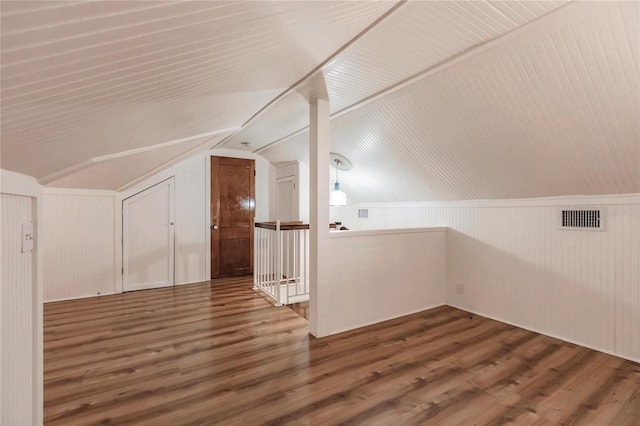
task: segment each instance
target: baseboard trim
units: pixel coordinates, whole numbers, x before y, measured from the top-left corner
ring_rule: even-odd
[[[413,310],[396,315],[386,317],[372,321],[363,323],[353,326],[332,330],[327,333],[320,336],[313,336],[319,338],[320,338],[329,336],[345,332],[352,331],[364,327],[395,319],[425,311],[446,305],[446,303],[441,303],[427,306]]]
[[[541,331],[531,327],[526,326],[492,316],[470,309],[449,303],[444,303],[448,306],[468,312],[486,318],[490,319],[510,325],[530,331],[546,336],[560,340],[583,347],[610,355],[627,360],[638,363],[640,364],[640,358],[637,359],[594,346],[553,334]]]

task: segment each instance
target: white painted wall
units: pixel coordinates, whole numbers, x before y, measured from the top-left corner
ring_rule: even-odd
[[[130,188],[119,194],[120,201],[141,191],[173,176],[175,180],[175,266],[174,271],[176,284],[182,284],[208,280],[207,259],[209,247],[206,241],[206,235],[208,228],[208,215],[206,210],[207,206],[205,200],[208,183],[206,155],[196,155],[185,160]]]
[[[0,424],[15,425],[42,424],[43,407],[42,352],[42,252],[40,244],[42,207],[41,187],[34,178],[0,169],[0,257],[1,261],[0,278]],[[22,224],[34,221],[34,251],[22,253]]]
[[[268,167],[269,191],[269,207],[267,216],[268,220],[272,220],[276,217],[277,213],[277,209],[275,197],[276,191],[277,190],[276,185],[277,176],[276,167],[270,163]]]
[[[0,410],[0,423],[10,425],[27,425],[33,423],[32,386],[34,372],[33,367],[33,342],[31,338],[34,327],[33,320],[33,257],[32,252],[21,253],[22,224],[33,221],[31,197],[3,194],[0,197],[1,202],[2,232],[1,242],[2,260],[2,285],[0,289],[0,331],[1,335],[0,358],[0,374],[2,378]]]
[[[46,188],[44,197],[45,245],[47,256],[45,267],[45,300],[50,301],[122,292],[122,221],[121,214],[122,200],[172,176],[175,180],[175,284],[184,284],[208,280],[210,268],[210,237],[209,233],[210,185],[210,155],[256,159],[256,220],[268,220],[270,208],[269,197],[273,169],[267,161],[251,153],[229,150],[215,150],[191,157],[121,192]]]
[[[318,306],[318,336],[324,336],[409,314],[445,304],[447,273],[446,251],[447,228],[425,228],[381,231],[346,231],[330,233],[329,244],[330,257],[329,262],[330,280],[319,285],[318,291],[328,303]]]
[[[116,237],[116,222],[121,216],[116,204],[116,193],[109,191],[93,191],[44,188],[44,230],[43,240],[45,256],[44,263],[44,301],[52,301],[117,293],[121,291],[117,278],[121,273],[116,261],[117,245],[120,241]]]
[[[341,222],[343,226],[347,227],[349,230],[364,229],[370,229],[359,225],[357,219],[357,204],[352,203],[348,198],[346,206],[330,206],[330,222]],[[391,228],[394,226],[388,226],[386,228]]]
[[[602,197],[571,197],[532,200],[443,203],[372,204],[359,206],[369,208],[369,220],[356,220],[353,227],[361,229],[381,229],[393,227],[449,226],[447,255],[448,259],[447,304],[522,327],[634,360],[640,360],[640,195],[630,195]],[[607,211],[604,231],[570,231],[558,229],[558,210],[560,206],[586,206],[603,206]],[[464,284],[464,294],[456,294],[456,284]]]

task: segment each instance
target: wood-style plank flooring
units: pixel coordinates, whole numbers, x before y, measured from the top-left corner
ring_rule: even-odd
[[[287,306],[290,308],[299,315],[304,318],[308,320],[309,316],[309,303],[310,302],[306,301],[304,302],[300,302],[289,305]]]
[[[376,425],[484,425],[515,424],[640,425],[640,365],[478,316],[450,307],[442,307],[322,339],[309,337],[306,320],[287,307],[277,307],[251,290],[250,278],[233,279],[45,305],[44,402],[45,423],[62,425],[117,424],[177,425],[188,424],[233,425],[284,424],[307,425],[359,424]]]

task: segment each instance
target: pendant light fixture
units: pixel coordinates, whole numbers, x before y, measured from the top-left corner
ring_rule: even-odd
[[[333,189],[330,193],[329,202],[330,206],[345,206],[347,203],[347,197],[346,193],[341,190],[340,184],[338,178],[339,172],[340,170],[345,171],[351,169],[352,166],[350,161],[343,156],[339,154],[334,153],[330,153],[330,164],[336,168],[336,179],[334,184]]]

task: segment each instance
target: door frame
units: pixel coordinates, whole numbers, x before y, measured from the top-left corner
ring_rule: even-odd
[[[173,175],[165,179],[141,190],[121,200],[122,224],[122,292],[140,290],[146,288],[141,288],[133,290],[127,289],[128,279],[129,273],[128,262],[125,261],[129,254],[129,247],[125,242],[129,234],[129,223],[125,219],[125,202],[130,202],[135,201],[146,196],[147,191],[154,189],[158,189],[162,185],[168,184],[169,188],[169,211],[170,229],[172,234],[169,243],[170,247],[169,270],[170,285],[163,287],[175,286],[175,193],[175,177]],[[150,286],[147,288],[159,288]]]

